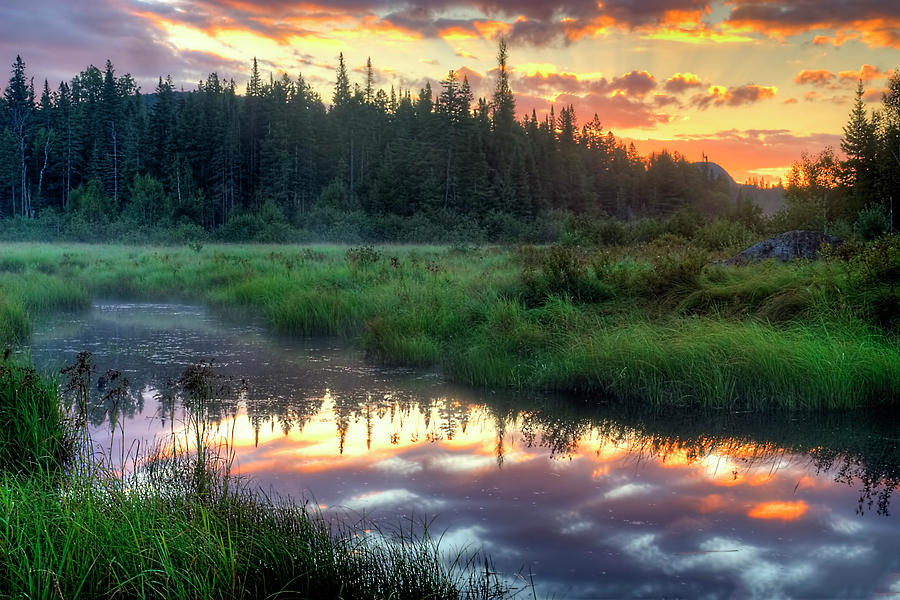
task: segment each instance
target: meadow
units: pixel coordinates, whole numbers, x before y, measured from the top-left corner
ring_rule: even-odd
[[[203,303],[229,315],[262,317],[273,331],[288,335],[326,335],[350,338],[374,361],[437,369],[456,381],[483,387],[513,387],[593,394],[651,404],[741,409],[845,409],[892,403],[900,376],[897,329],[900,246],[892,237],[852,247],[816,262],[764,263],[741,267],[711,264],[716,256],[673,238],[630,247],[584,247],[569,245],[506,248],[403,246],[208,246],[144,248],[119,246],[4,244],[0,250],[0,340],[8,344],[26,341],[34,319],[44,312],[84,308],[95,298],[144,300],[177,299]]]

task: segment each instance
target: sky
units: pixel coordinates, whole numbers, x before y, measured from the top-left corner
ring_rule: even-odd
[[[598,116],[605,129],[634,144],[644,154],[667,147],[697,162],[705,156],[723,166],[740,182],[752,177],[777,180],[804,151],[815,153],[829,145],[838,148],[860,78],[870,107],[877,108],[890,75],[900,63],[900,2],[880,0],[725,0],[569,0],[553,3],[537,0],[338,0],[334,2],[275,0],[2,0],[0,7],[0,59],[11,65],[19,54],[37,83],[48,79],[54,87],[92,64],[102,67],[109,58],[119,74],[131,73],[146,92],[152,92],[159,77],[170,75],[179,87],[190,90],[211,71],[245,86],[252,58],[257,56],[262,73],[301,75],[329,102],[339,52],[345,55],[354,82],[363,83],[366,59],[371,57],[380,87],[419,90],[429,80],[436,89],[451,69],[467,77],[477,96],[489,96],[495,81],[497,42],[501,36],[509,42],[511,84],[520,116],[573,105],[580,124]]]

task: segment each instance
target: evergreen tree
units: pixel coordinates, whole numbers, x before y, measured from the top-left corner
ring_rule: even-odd
[[[508,134],[512,131],[515,121],[515,100],[511,90],[509,81],[507,44],[505,39],[500,39],[497,58],[498,67],[497,78],[491,109],[494,129],[503,134]]]
[[[349,79],[343,53],[340,52],[333,98],[333,104],[332,109],[343,107],[349,104],[351,100]]]
[[[4,92],[4,107],[6,115],[6,119],[16,143],[18,151],[19,175],[19,188],[12,196],[13,211],[24,216],[31,216],[32,210],[28,187],[27,170],[33,114],[35,109],[33,88],[26,79],[25,65],[21,57],[17,56],[13,68],[12,75]]]
[[[853,208],[857,211],[870,202],[874,200],[874,178],[876,169],[877,151],[877,132],[875,120],[869,120],[863,99],[864,89],[862,80],[860,80],[857,87],[855,102],[851,111],[849,121],[843,130],[844,134],[841,144],[841,149],[848,157],[843,166],[845,171],[847,184],[853,186],[856,204]]]
[[[374,69],[373,69],[371,57],[368,57],[366,67],[365,103],[373,105],[375,92],[374,90],[375,80]]]

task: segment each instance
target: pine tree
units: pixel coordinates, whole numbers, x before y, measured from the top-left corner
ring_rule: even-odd
[[[856,210],[861,209],[867,202],[872,200],[873,190],[873,177],[876,167],[877,132],[875,122],[868,118],[863,98],[864,90],[862,79],[857,86],[855,102],[850,114],[850,119],[843,129],[844,134],[841,144],[841,148],[848,158],[843,164],[848,184],[853,186],[857,203]]]
[[[346,106],[350,103],[351,97],[349,79],[343,53],[340,53],[335,86],[333,97],[333,105],[332,109]]]
[[[35,108],[33,88],[26,79],[25,70],[25,62],[17,55],[13,68],[12,75],[4,93],[6,119],[9,124],[17,145],[20,176],[18,195],[18,203],[13,196],[13,208],[23,216],[31,216],[31,205],[28,190],[27,171],[29,143],[32,126],[32,119]]]
[[[515,121],[515,100],[510,87],[508,68],[508,53],[506,40],[500,39],[497,58],[498,66],[497,80],[493,97],[492,107],[492,114],[494,130],[503,133],[508,133],[512,131]]]
[[[367,58],[366,73],[365,102],[371,105],[374,101],[374,93],[375,77],[371,57]]]

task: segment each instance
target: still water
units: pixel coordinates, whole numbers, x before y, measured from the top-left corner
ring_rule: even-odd
[[[849,598],[900,595],[900,521],[892,516],[891,494],[900,484],[900,427],[891,415],[804,415],[758,418],[743,414],[637,410],[603,401],[472,389],[451,385],[434,373],[377,366],[352,349],[332,339],[285,339],[268,334],[260,324],[230,322],[194,305],[99,303],[86,313],[56,317],[38,325],[29,353],[41,371],[57,371],[82,351],[92,352],[97,378],[108,369],[119,369],[129,380],[129,395],[114,405],[122,419],[112,435],[112,400],[93,387],[96,405],[90,416],[94,439],[113,457],[136,456],[185,421],[184,410],[166,400],[168,385],[191,364],[209,360],[233,390],[212,405],[213,416],[233,438],[237,471],[266,492],[313,502],[327,514],[370,519],[385,528],[427,525],[432,535],[442,535],[442,548],[484,549],[514,586],[533,581],[537,598],[702,597],[778,598],[783,597]]]

